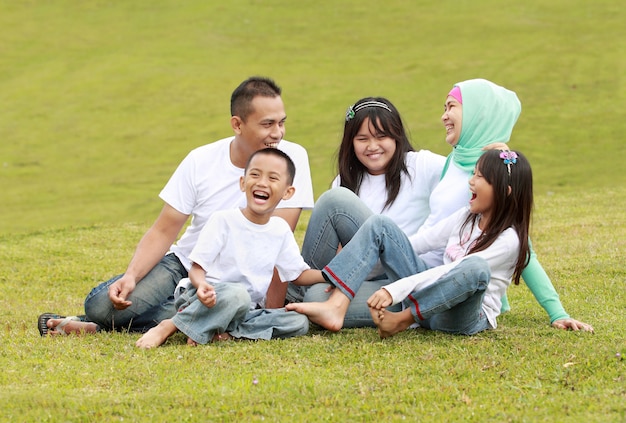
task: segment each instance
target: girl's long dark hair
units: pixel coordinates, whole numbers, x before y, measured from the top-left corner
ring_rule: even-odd
[[[350,119],[345,122],[343,137],[337,154],[338,172],[340,179],[340,185],[349,189],[358,195],[364,175],[368,169],[357,159],[354,149],[354,140],[364,120],[368,118],[376,134],[382,134],[395,140],[396,144],[396,151],[385,172],[387,199],[385,203],[385,208],[389,207],[395,200],[400,190],[402,172],[408,174],[405,159],[406,153],[414,150],[407,136],[400,114],[390,101],[381,97],[367,97],[358,101],[353,107],[368,101],[376,101],[386,104],[392,112],[381,107],[367,107],[360,110]]]
[[[517,160],[515,164],[510,164],[510,175],[508,171],[508,167],[500,156],[501,150],[490,150],[481,155],[475,167],[493,188],[494,192],[493,201],[493,208],[488,226],[467,253],[472,253],[484,250],[492,244],[504,230],[510,227],[515,229],[519,238],[520,248],[513,276],[515,284],[519,284],[521,273],[528,263],[530,258],[529,235],[529,230],[533,201],[533,188],[531,167],[527,159],[520,152],[516,152]],[[470,213],[462,227],[461,233],[467,224],[475,225],[479,219],[479,215]],[[510,194],[507,192],[511,188]]]

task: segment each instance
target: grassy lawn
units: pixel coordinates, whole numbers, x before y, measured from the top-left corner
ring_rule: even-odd
[[[0,0],[0,329],[0,421],[351,421],[626,421],[625,312],[626,179],[624,165],[626,45],[625,12],[618,2],[574,0],[508,2],[486,1],[244,1],[224,2],[156,0],[19,2]],[[454,82],[475,77],[487,78],[517,91],[524,108],[510,144],[528,155],[536,177],[536,206],[532,234],[534,246],[570,314],[595,326],[596,334],[560,332],[549,327],[547,317],[524,285],[509,289],[512,311],[500,317],[498,329],[469,338],[416,330],[381,342],[373,329],[345,330],[335,335],[314,329],[308,337],[281,341],[231,343],[189,349],[177,335],[163,347],[146,352],[134,349],[136,334],[106,333],[84,338],[40,339],[35,326],[36,316],[45,311],[80,314],[84,297],[94,285],[124,270],[136,244],[162,206],[156,195],[189,149],[229,135],[228,100],[235,85],[252,74],[272,75],[283,88],[288,117],[287,138],[308,147],[317,197],[329,186],[345,108],[362,96],[386,95],[404,116],[415,146],[447,155],[440,119],[444,97]],[[301,240],[309,216],[305,213],[296,233]]]

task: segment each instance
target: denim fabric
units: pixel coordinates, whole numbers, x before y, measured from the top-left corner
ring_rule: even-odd
[[[287,311],[283,308],[281,309],[259,309],[249,310],[243,321],[236,326],[235,329],[229,332],[232,337],[255,340],[262,339],[266,340],[280,338],[286,338],[307,335],[309,328],[309,321],[307,317],[294,311]]]
[[[346,245],[364,222],[374,213],[351,191],[342,187],[337,187],[323,193],[316,203],[309,220],[302,248],[302,255],[306,263],[314,269],[321,269],[335,257],[339,245]],[[287,292],[287,302],[304,302],[305,291],[313,288],[300,287],[290,283]],[[311,298],[319,298],[315,296]]]
[[[243,285],[231,283],[219,283],[214,285],[217,301],[213,308],[206,307],[197,297],[195,288],[190,289],[181,294],[176,302],[177,312],[171,320],[180,331],[199,344],[205,344],[211,341],[214,335],[218,333],[231,332],[245,318],[250,306],[251,299],[249,294]]]
[[[472,335],[491,328],[487,318],[482,309],[482,303],[490,278],[490,272],[488,264],[484,259],[476,256],[470,256],[465,259],[435,283],[413,292],[403,301],[404,307],[411,308],[411,312],[421,327],[457,334]]]
[[[489,328],[489,324],[482,310],[482,300],[490,279],[490,270],[486,261],[478,257],[467,257],[452,270],[432,284],[414,292],[403,302],[405,307],[411,307],[412,314],[422,327],[454,333],[470,335]],[[414,253],[407,237],[401,229],[385,216],[375,215],[368,219],[346,247],[322,271],[328,279],[349,298],[354,298],[363,284],[363,279],[380,258],[387,275],[393,281],[427,270],[426,264]]]
[[[219,283],[214,285],[218,302],[211,308],[206,307],[197,297],[195,287],[182,293],[176,303],[178,310],[172,321],[179,330],[198,343],[203,344],[210,342],[215,334],[228,332],[232,337],[255,340],[260,339],[285,338],[304,335],[308,332],[309,324],[307,316],[294,312],[288,312],[283,309],[249,309],[251,300],[249,294],[243,285],[235,283]]]
[[[380,259],[386,274],[392,281],[424,271],[428,268],[421,259],[416,256],[406,235],[390,218],[380,215],[372,215],[362,226],[352,239],[342,250],[322,271],[327,278],[350,299],[354,298],[365,278]]]
[[[187,276],[187,271],[174,254],[168,254],[141,280],[137,284],[127,299],[133,302],[131,306],[123,310],[115,309],[108,296],[108,287],[122,276],[121,274],[95,287],[86,297],[84,307],[88,320],[96,323],[105,330],[128,330],[132,332],[144,332],[153,327],[163,320],[170,318],[175,314],[176,310],[174,305],[173,292],[179,280]]]

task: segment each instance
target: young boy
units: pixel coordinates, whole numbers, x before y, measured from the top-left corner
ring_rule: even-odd
[[[179,298],[178,311],[173,318],[164,320],[141,337],[135,344],[140,348],[151,348],[163,344],[167,338],[179,330],[186,334],[190,345],[205,344],[212,340],[220,340],[223,333],[228,338],[262,339],[281,338],[302,335],[308,333],[308,320],[305,316],[282,309],[262,309],[275,266],[282,281],[291,281],[299,285],[309,285],[324,281],[320,270],[311,270],[301,257],[298,246],[287,222],[272,214],[280,201],[289,199],[296,191],[292,185],[295,174],[295,166],[287,154],[274,148],[266,148],[252,154],[245,168],[244,176],[240,178],[240,188],[246,197],[246,206],[241,209],[226,210],[214,213],[202,230],[197,243],[190,254],[192,265],[189,276],[193,288],[189,289]]]

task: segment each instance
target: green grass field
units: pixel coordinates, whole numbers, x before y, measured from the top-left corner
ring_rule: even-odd
[[[626,51],[623,7],[616,1],[400,1],[186,1],[0,1],[0,367],[0,421],[355,421],[626,421],[625,326],[626,177],[624,171]],[[480,76],[517,91],[523,110],[510,145],[528,155],[535,173],[536,203],[532,236],[535,247],[569,314],[594,325],[596,334],[560,332],[549,327],[547,317],[524,285],[509,290],[513,311],[500,317],[499,329],[470,338],[413,330],[382,342],[372,329],[345,330],[336,335],[318,331],[300,339],[187,348],[181,336],[153,351],[138,351],[133,346],[138,335],[112,332],[84,338],[40,339],[34,323],[41,312],[81,313],[83,298],[94,285],[124,270],[137,242],[163,205],[156,195],[189,149],[230,135],[228,99],[236,84],[252,74],[271,75],[283,88],[288,117],[286,138],[304,145],[309,151],[316,197],[325,190],[334,174],[334,158],[347,106],[363,96],[386,95],[402,112],[415,146],[447,155],[440,118],[445,95],[454,82]],[[301,239],[308,217],[305,213],[296,235]]]

